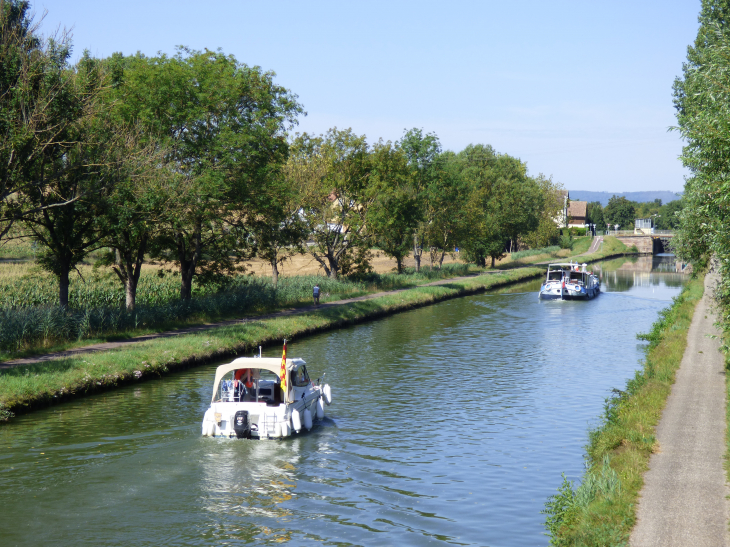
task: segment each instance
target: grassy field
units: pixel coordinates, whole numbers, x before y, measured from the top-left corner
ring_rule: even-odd
[[[607,400],[601,425],[589,432],[589,444],[586,449],[588,468],[580,485],[576,488],[565,478],[557,494],[546,502],[546,526],[554,546],[610,546],[626,545],[635,520],[635,505],[652,452],[658,448],[654,433],[684,353],[688,330],[696,305],[703,295],[703,274],[689,282],[671,306],[660,313],[650,332],[641,336],[649,345],[643,368],[628,382],[624,391],[617,391],[613,397]]]
[[[0,417],[8,418],[14,413],[54,403],[70,397],[107,389],[148,378],[156,378],[176,368],[190,366],[251,351],[260,345],[279,344],[283,338],[294,339],[308,334],[338,327],[463,295],[470,294],[531,278],[543,273],[542,268],[525,268],[458,280],[443,285],[414,288],[410,290],[337,307],[323,308],[296,316],[255,321],[213,329],[202,333],[138,343],[120,350],[90,354],[68,359],[62,359],[0,371]]]

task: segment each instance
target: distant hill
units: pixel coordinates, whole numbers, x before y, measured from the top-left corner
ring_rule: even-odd
[[[610,199],[613,195],[622,196],[631,201],[640,202],[652,202],[656,199],[661,199],[663,204],[676,200],[681,198],[681,193],[676,193],[668,191],[653,191],[631,192],[599,192],[579,190],[569,190],[570,200],[585,201],[590,202],[599,201],[605,207]]]

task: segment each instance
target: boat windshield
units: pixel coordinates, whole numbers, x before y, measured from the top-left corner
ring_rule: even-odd
[[[551,281],[561,281],[563,276],[563,271],[561,270],[553,270],[548,272],[548,280]]]
[[[571,272],[570,275],[570,281],[576,283],[583,283],[584,279],[583,274],[582,272]]]
[[[300,365],[296,370],[291,372],[292,385],[296,387],[307,387],[310,383],[310,379],[305,365]]]

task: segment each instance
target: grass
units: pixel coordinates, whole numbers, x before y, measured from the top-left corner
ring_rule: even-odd
[[[581,484],[576,489],[564,476],[562,487],[546,502],[546,528],[554,546],[585,546],[626,545],[636,518],[635,510],[637,498],[643,483],[643,474],[647,470],[650,456],[658,447],[654,433],[681,362],[687,342],[687,333],[696,305],[703,295],[703,274],[691,280],[669,308],[663,310],[649,332],[638,337],[649,342],[643,368],[628,382],[624,391],[617,390],[606,402],[601,424],[589,432],[589,443],[586,449],[588,467]]]
[[[423,269],[419,272],[409,271],[406,275],[372,274],[356,278],[331,279],[319,276],[280,277],[278,288],[274,287],[270,278],[240,275],[229,279],[224,285],[197,287],[192,301],[181,301],[178,296],[179,278],[159,270],[145,271],[140,279],[137,309],[129,314],[123,307],[124,293],[113,273],[87,268],[71,283],[69,310],[53,305],[57,298],[55,280],[48,274],[29,264],[12,264],[0,269],[0,349],[5,359],[82,341],[126,338],[144,333],[177,328],[194,324],[260,314],[288,307],[310,304],[312,286],[319,284],[324,302],[379,291],[411,287],[428,281],[468,274],[473,268],[466,264],[446,264],[439,270]]]
[[[510,253],[510,257],[513,261],[537,255],[541,255],[546,254],[550,256],[555,256],[557,252],[561,249],[559,246],[551,246],[543,248],[532,249]]]
[[[252,351],[259,345],[279,344],[283,338],[290,339],[430,304],[450,298],[478,292],[535,277],[543,273],[542,268],[526,268],[517,270],[456,280],[442,285],[416,287],[409,290],[346,305],[320,309],[298,315],[260,320],[212,329],[205,332],[133,344],[120,350],[102,352],[7,369],[0,371],[0,417],[10,418],[11,414],[37,408],[73,397],[163,375],[173,370]]]

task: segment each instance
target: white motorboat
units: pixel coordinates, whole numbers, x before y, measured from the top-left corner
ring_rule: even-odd
[[[588,300],[598,295],[600,291],[600,278],[587,270],[587,264],[571,263],[561,263],[549,264],[545,281],[541,286],[539,293],[539,299],[582,300]]]
[[[301,359],[271,358],[252,357],[236,359],[230,363],[217,367],[211,405],[204,415],[202,430],[203,436],[234,438],[280,438],[311,429],[315,419],[320,420],[324,417],[324,407],[332,402],[330,386],[319,379],[316,384],[309,377],[305,362]]]

